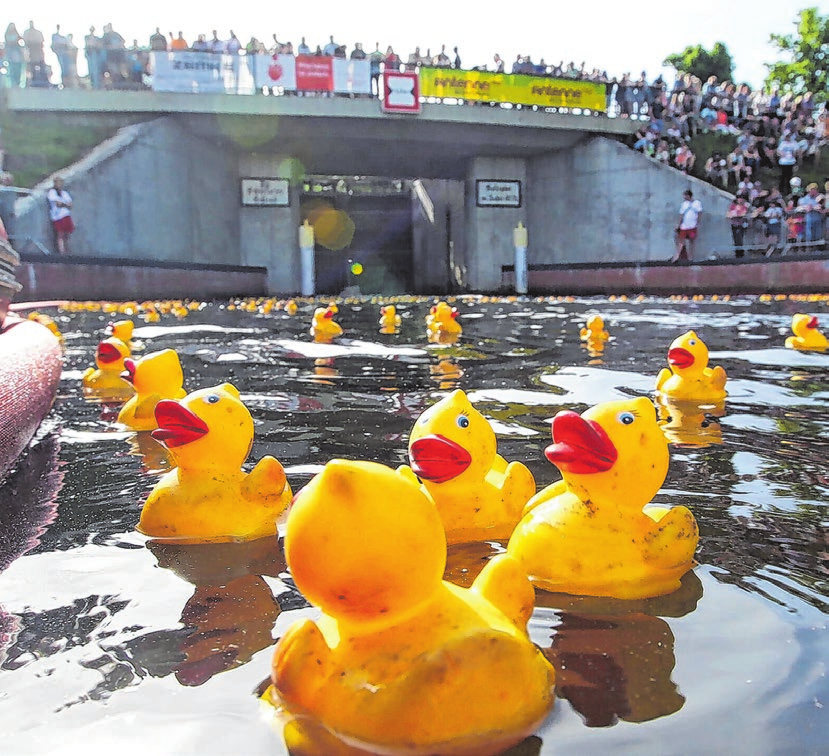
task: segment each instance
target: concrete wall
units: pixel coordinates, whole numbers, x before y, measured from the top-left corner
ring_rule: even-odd
[[[732,195],[652,160],[611,139],[596,136],[571,150],[545,154],[528,161],[527,213],[529,232],[528,261],[530,265],[575,262],[638,262],[670,259],[674,251],[674,232],[684,189],[690,186],[704,207],[695,257],[704,260],[715,250],[729,250],[733,244],[725,216]]]
[[[299,238],[300,212],[298,186],[292,185],[290,189],[290,205],[286,207],[238,207],[240,235],[239,243],[240,261],[245,265],[268,267],[268,291],[273,294],[297,294],[301,289],[301,276]],[[291,178],[292,162],[282,156],[270,154],[240,153],[238,166],[233,175],[239,174],[234,184],[238,185],[238,178]]]
[[[241,263],[239,247],[239,196],[236,155],[225,146],[191,135],[171,116],[124,128],[113,138],[96,147],[87,157],[61,172],[67,189],[73,197],[73,216],[76,226],[70,245],[74,254],[167,261],[233,264]],[[30,197],[17,200],[12,233],[18,238],[32,237],[53,250],[53,241],[45,196],[52,182],[48,180],[35,187]]]
[[[467,230],[466,249],[467,279],[468,290],[475,292],[489,292],[497,290],[500,284],[502,266],[514,263],[513,229],[521,222],[527,227],[526,199],[527,195],[527,161],[519,158],[479,157],[470,161],[466,182],[465,213]],[[476,200],[476,180],[489,180],[521,181],[522,195],[521,207],[478,207]]]

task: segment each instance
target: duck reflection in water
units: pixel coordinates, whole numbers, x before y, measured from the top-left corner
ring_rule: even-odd
[[[268,537],[249,542],[182,545],[150,540],[147,545],[161,567],[171,571],[194,586],[194,592],[183,608],[179,619],[186,631],[175,634],[177,639],[171,671],[183,686],[197,686],[203,684],[219,673],[247,663],[255,653],[272,645],[272,627],[282,609],[263,576],[276,577],[287,570],[277,538]]]
[[[137,456],[142,459],[142,472],[152,473],[165,472],[174,466],[172,462],[167,448],[154,439],[150,432],[135,432],[129,440],[129,455]]]
[[[688,572],[682,577],[680,589],[670,594],[649,599],[629,600],[595,597],[581,597],[537,591],[533,623],[550,624],[553,631],[551,646],[544,652],[557,671],[557,695],[568,700],[589,727],[611,726],[618,721],[643,722],[672,714],[683,707],[685,699],[671,678],[676,661],[674,649],[675,640],[669,624],[662,617],[682,617],[694,611],[703,593],[702,584],[695,572]]]
[[[465,373],[454,357],[450,355],[442,355],[438,357],[437,362],[429,365],[430,378],[437,383],[440,390],[452,390],[458,388],[460,380]]]
[[[658,394],[656,402],[660,425],[670,444],[688,446],[703,447],[711,445],[723,444],[722,433],[719,419],[726,414],[723,401],[707,404],[675,401]]]

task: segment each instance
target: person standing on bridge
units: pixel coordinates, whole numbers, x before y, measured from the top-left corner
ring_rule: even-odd
[[[47,198],[49,205],[50,219],[52,223],[55,235],[57,250],[59,254],[64,255],[69,253],[68,239],[75,228],[71,213],[73,203],[70,194],[63,187],[63,178],[57,175],[53,182],[53,187],[47,192]]]
[[[692,262],[694,258],[695,242],[697,235],[699,220],[703,210],[701,202],[693,199],[693,191],[687,188],[683,194],[683,201],[679,210],[679,221],[675,230],[676,234],[676,251],[671,260],[672,264],[678,262],[680,258],[685,258]]]

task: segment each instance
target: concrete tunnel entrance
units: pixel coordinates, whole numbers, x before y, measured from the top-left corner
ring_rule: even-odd
[[[350,286],[357,286],[363,294],[402,294],[414,291],[412,192],[410,181],[372,177],[314,177],[306,179],[300,199],[300,221],[309,220],[315,229],[315,267],[316,289],[319,294],[338,294]]]
[[[357,286],[362,294],[449,294],[463,292],[466,269],[464,263],[464,185],[463,181],[441,180],[399,179],[376,177],[310,176],[304,180],[300,197],[300,222],[307,220],[314,226],[315,290],[320,295],[337,295],[349,287]]]

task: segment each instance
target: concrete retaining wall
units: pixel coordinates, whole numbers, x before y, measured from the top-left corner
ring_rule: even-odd
[[[530,265],[575,262],[644,262],[670,259],[674,250],[674,232],[684,189],[689,187],[704,206],[696,252],[696,259],[705,259],[715,250],[731,249],[732,243],[729,226],[724,217],[732,195],[644,156],[611,139],[599,137],[590,139],[570,150],[546,154],[528,162],[527,210],[529,233],[528,261]]]

